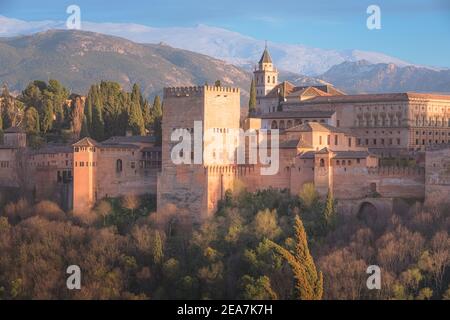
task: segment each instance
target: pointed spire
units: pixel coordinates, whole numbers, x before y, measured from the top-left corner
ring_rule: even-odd
[[[259,64],[266,63],[272,63],[272,60],[268,50],[267,43],[267,39],[265,42],[265,48],[262,56],[259,62]]]

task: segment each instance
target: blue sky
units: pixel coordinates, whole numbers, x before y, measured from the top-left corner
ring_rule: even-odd
[[[33,2],[21,0],[0,0],[0,15],[25,20],[65,20],[67,16],[65,10],[68,5],[75,4],[81,7],[83,20],[95,22],[132,22],[156,27],[208,25],[221,27],[257,38],[277,42],[299,43],[310,46],[331,49],[357,49],[382,52],[414,63],[450,67],[450,0],[316,0],[312,1],[298,0],[269,1],[265,0],[207,0],[191,0],[107,1],[103,0],[95,1],[74,0],[68,1],[42,0]],[[371,3],[381,7],[382,29],[369,31],[366,26],[367,8]]]

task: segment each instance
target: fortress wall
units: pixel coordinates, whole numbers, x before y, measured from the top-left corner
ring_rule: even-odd
[[[157,195],[158,207],[158,213],[163,215],[166,210],[173,210],[170,208],[175,208],[179,211],[185,211],[192,216],[194,220],[199,221],[207,213],[205,209],[207,205],[208,193],[208,182],[202,167],[186,165],[182,165],[174,167],[166,168],[158,178],[158,191]]]
[[[443,202],[450,203],[450,196],[449,198],[450,190],[450,148],[444,148],[442,149],[426,151],[425,170],[425,202]]]
[[[368,172],[368,180],[372,181],[377,184],[377,191],[382,197],[395,198],[423,198],[425,193],[424,185],[425,183],[425,176],[423,168],[380,167],[378,168],[371,168]]]

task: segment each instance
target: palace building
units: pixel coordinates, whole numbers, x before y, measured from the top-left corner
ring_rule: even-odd
[[[273,63],[269,52],[266,47],[254,73],[256,93],[256,114],[242,122],[239,116],[239,88],[206,87],[166,88],[164,92],[162,170],[158,180],[158,211],[170,205],[185,209],[195,217],[206,217],[215,212],[219,200],[223,199],[226,191],[244,187],[250,191],[269,188],[284,189],[296,194],[307,184],[313,184],[322,197],[331,192],[345,210],[358,210],[371,199],[373,207],[392,207],[395,199],[425,199],[427,190],[440,190],[443,179],[427,179],[435,184],[433,188],[426,188],[425,170],[431,170],[425,159],[425,150],[438,146],[445,151],[450,139],[450,96],[414,93],[349,95],[331,85],[309,86],[298,87],[288,82],[278,83],[278,72]],[[279,142],[279,171],[273,175],[260,175],[261,164],[224,164],[211,163],[175,165],[170,157],[174,144],[170,139],[171,133],[178,129],[193,128],[195,121],[203,121],[203,132],[213,127],[226,133],[228,129],[241,127],[259,132],[264,129],[278,129],[280,133]],[[412,162],[402,166],[382,163],[384,158],[405,157]]]
[[[397,199],[425,200],[437,197],[446,198],[450,179],[450,96],[418,93],[401,93],[349,95],[331,85],[300,86],[278,81],[278,72],[272,61],[269,51],[266,47],[254,73],[256,92],[256,112],[249,117],[241,119],[240,89],[215,86],[165,88],[162,127],[162,147],[156,146],[154,138],[147,136],[113,137],[101,143],[85,137],[71,146],[50,144],[36,151],[26,147],[26,135],[19,127],[5,130],[0,148],[0,196],[4,190],[17,188],[29,191],[35,200],[50,199],[56,201],[65,209],[81,214],[92,208],[98,200],[128,195],[157,194],[158,211],[162,212],[170,207],[185,211],[195,220],[200,221],[212,215],[228,190],[235,191],[244,188],[250,191],[272,188],[289,190],[291,194],[297,194],[308,184],[312,184],[322,197],[332,192],[342,212],[357,212],[368,206],[393,210]],[[218,162],[195,154],[192,149],[181,151],[183,159],[198,160],[177,165],[173,160],[173,153],[179,141],[172,141],[172,134],[183,129],[200,139],[202,150],[215,145],[204,139],[204,133],[210,130],[224,139],[230,131],[242,129],[255,134],[256,140],[269,146],[266,159],[259,152],[255,163],[250,160],[249,151],[261,151],[261,146],[255,146],[249,138],[241,141],[232,152],[236,154],[241,146],[245,148],[245,163]],[[265,176],[261,170],[276,164],[278,170]],[[279,132],[278,147],[276,141],[275,128]],[[199,122],[202,132],[194,130]],[[394,159],[402,159],[404,164],[400,165]]]

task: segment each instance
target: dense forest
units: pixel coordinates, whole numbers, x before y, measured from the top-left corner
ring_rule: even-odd
[[[153,134],[160,142],[162,109],[161,99],[157,95],[151,104],[142,94],[139,85],[134,84],[131,92],[124,91],[118,83],[105,81],[91,86],[86,96],[73,94],[56,80],[49,80],[48,83],[44,81],[33,81],[15,98],[11,96],[7,86],[3,86],[0,102],[0,132],[12,126],[21,126],[26,130],[30,146],[37,147],[48,142],[70,143],[86,136],[102,141],[112,136],[123,136],[128,131],[136,135]]]
[[[0,298],[7,299],[220,299],[450,299],[450,209],[437,203],[426,207],[419,203],[397,214],[379,213],[376,219],[368,221],[365,217],[337,215],[335,211],[336,204],[331,194],[325,199],[319,198],[311,186],[306,186],[299,195],[290,195],[285,191],[268,190],[252,193],[243,190],[234,194],[228,191],[215,216],[200,224],[182,209],[169,206],[156,215],[154,197],[127,196],[121,199],[101,200],[94,209],[81,218],[62,211],[53,203],[46,201],[32,205],[23,200],[7,204],[0,212]],[[66,289],[66,267],[75,264],[82,269],[82,289],[71,291]],[[381,290],[368,290],[366,268],[373,263],[381,267]]]

